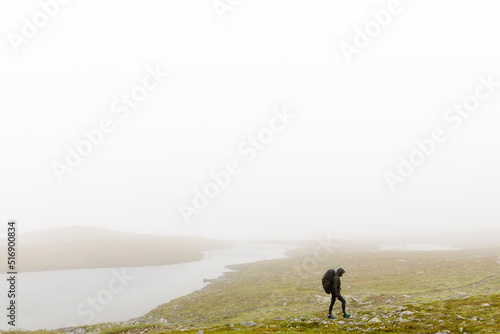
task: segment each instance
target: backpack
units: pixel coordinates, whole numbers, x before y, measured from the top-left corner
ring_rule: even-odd
[[[333,288],[333,279],[335,275],[335,269],[330,269],[326,271],[322,278],[322,283],[324,290],[327,294],[330,294]]]

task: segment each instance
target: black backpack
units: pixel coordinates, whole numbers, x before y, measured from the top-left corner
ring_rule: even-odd
[[[327,294],[330,294],[332,290],[333,286],[333,279],[335,275],[335,269],[330,269],[326,271],[322,278],[322,283],[324,290]]]

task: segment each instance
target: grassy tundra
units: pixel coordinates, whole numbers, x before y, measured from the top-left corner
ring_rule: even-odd
[[[500,333],[500,248],[451,251],[378,251],[341,247],[329,254],[314,253],[316,245],[311,243],[300,249],[291,251],[289,258],[256,262],[232,267],[235,271],[228,273],[201,290],[159,306],[142,317],[121,323],[106,323],[78,328],[58,330],[62,332],[85,333],[167,333],[183,331],[187,333],[225,333],[229,332],[248,333],[332,333],[404,333],[408,332],[419,333]],[[347,301],[347,312],[351,314],[351,318],[342,320],[340,302],[334,308],[335,320],[326,320],[329,297],[322,289],[320,281],[323,274],[328,268],[340,266],[348,270],[342,279],[343,294]]]

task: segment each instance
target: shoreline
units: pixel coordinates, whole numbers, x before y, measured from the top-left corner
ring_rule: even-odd
[[[60,328],[90,326],[108,322],[117,323],[140,319],[160,305],[196,292],[222,279],[226,274],[236,271],[229,266],[258,262],[262,260],[262,254],[265,254],[267,259],[275,259],[285,257],[285,248],[291,247],[272,244],[264,245],[251,242],[235,243],[232,248],[209,250],[210,256],[203,256],[198,260],[185,263],[125,268],[118,268],[120,272],[131,280],[121,288],[120,280],[112,273],[116,267],[69,270],[60,270],[33,272],[23,278],[24,285],[18,288],[32,299],[24,301],[30,307],[24,309],[26,323],[21,321],[21,327],[36,330],[42,328],[53,330]],[[113,304],[103,304],[104,310],[95,313],[95,317],[90,318],[80,311],[90,312],[93,306],[87,303],[88,297],[98,301],[103,290],[111,291]],[[58,293],[59,297],[47,303],[45,296],[59,290],[74,291],[69,295]],[[52,311],[37,315],[36,309],[43,304]],[[124,292],[116,293],[107,287],[113,279],[113,289],[118,288]],[[67,283],[63,286],[53,283],[55,277]],[[38,289],[40,285],[44,286],[43,290]]]

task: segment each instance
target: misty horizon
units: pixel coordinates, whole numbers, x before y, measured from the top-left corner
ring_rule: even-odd
[[[296,332],[307,333],[421,332],[446,333],[500,332],[500,173],[500,58],[498,2],[384,0],[380,1],[264,1],[218,0],[199,1],[129,0],[24,0],[0,2],[0,92],[0,250],[4,313],[0,329],[81,334],[120,333]]]
[[[446,245],[446,243],[461,242],[465,239],[480,236],[483,240],[470,240],[470,244],[475,244],[480,248],[485,241],[489,247],[488,239],[496,240],[500,235],[500,229],[482,230],[474,230],[463,232],[441,233],[428,233],[385,236],[357,237],[347,238],[337,237],[332,233],[326,234],[316,238],[279,239],[277,238],[243,238],[237,239],[209,238],[201,236],[161,234],[157,233],[153,234],[127,231],[114,229],[93,225],[77,225],[73,226],[69,226],[40,229],[29,231],[18,231],[18,240],[24,245],[26,241],[23,237],[28,236],[28,244],[33,242],[38,243],[50,243],[52,238],[58,241],[64,241],[65,235],[70,240],[78,240],[87,238],[90,240],[95,237],[101,238],[106,236],[115,237],[119,236],[124,237],[165,237],[174,239],[177,238],[199,238],[217,241],[238,242],[238,241],[261,242],[302,242],[324,240],[383,243],[385,241],[392,243],[400,243],[411,242],[411,240],[417,240],[424,244],[435,244]],[[0,239],[4,240],[7,236],[3,233],[0,233]],[[46,236],[41,240],[35,239],[41,234]]]
[[[309,5],[280,1],[263,6],[248,3],[225,12],[211,6],[153,0],[143,4],[113,0],[105,3],[90,2],[60,5],[42,28],[32,21],[50,9],[23,2],[3,4],[0,17],[6,35],[0,47],[0,85],[5,93],[0,103],[0,137],[2,141],[0,171],[2,220],[15,219],[20,233],[42,229],[89,224],[122,231],[163,235],[177,235],[224,239],[316,239],[328,234],[347,239],[495,230],[500,227],[499,199],[500,135],[495,126],[500,122],[500,73],[497,66],[500,49],[494,42],[500,24],[488,4],[458,4],[448,1],[432,4],[389,3],[373,9],[373,4],[315,2]],[[448,16],[450,5],[457,15]]]

